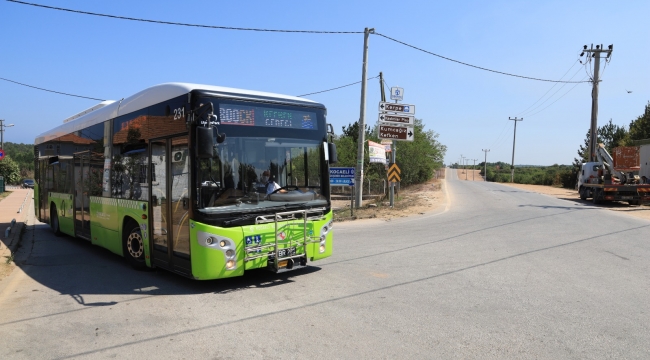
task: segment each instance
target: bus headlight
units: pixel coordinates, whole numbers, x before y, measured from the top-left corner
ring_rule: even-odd
[[[207,245],[212,245],[214,242],[214,238],[212,237],[207,237],[205,241]]]
[[[232,259],[234,257],[235,253],[236,252],[232,249],[230,249],[226,251],[226,256],[228,259]]]
[[[234,268],[236,263],[235,262],[234,260],[228,260],[226,263],[226,267],[229,271],[230,270]]]

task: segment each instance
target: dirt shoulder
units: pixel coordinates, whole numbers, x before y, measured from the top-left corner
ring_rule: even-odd
[[[364,200],[362,208],[354,209],[354,215],[351,215],[350,208],[350,200],[333,200],[332,205],[334,209],[334,221],[347,221],[361,219],[380,219],[387,220],[415,215],[421,215],[445,206],[446,200],[442,187],[444,180],[438,179],[433,179],[426,183],[415,185],[403,188],[395,195],[394,207],[391,208],[388,197],[369,200]]]
[[[588,205],[592,205],[591,200],[580,200],[579,196],[576,190],[548,186],[536,185],[520,184],[502,183],[505,185],[555,197],[559,199],[571,201]],[[609,210],[622,212],[628,215],[648,220],[650,220],[650,206],[644,205],[630,205],[625,202],[607,202],[596,206]]]

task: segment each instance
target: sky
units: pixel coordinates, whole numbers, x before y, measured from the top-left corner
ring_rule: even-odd
[[[589,81],[593,68],[577,62],[583,45],[614,44],[610,63],[601,62],[598,125],[611,121],[623,127],[642,114],[650,98],[650,81],[647,19],[649,0],[617,1],[410,1],[292,1],[122,0],[100,1],[62,0],[32,0],[37,4],[117,16],[202,25],[286,30],[363,31],[366,26],[376,32],[450,59],[505,73],[547,80]],[[310,34],[212,29],[132,21],[47,9],[1,0],[0,5],[0,78],[54,91],[101,99],[119,100],[151,86],[168,82],[188,82],[295,95],[322,91],[362,80],[363,34]],[[514,116],[524,120],[517,123],[515,165],[571,164],[588,131],[591,117],[591,83],[559,84],[510,76],[471,67],[425,53],[376,35],[369,36],[368,79],[382,72],[387,86],[404,88],[403,103],[416,105],[416,118],[422,119],[426,130],[434,130],[447,148],[445,164],[458,162],[462,157],[481,163],[487,153],[488,162],[512,162]],[[0,80],[0,119],[15,126],[4,129],[4,142],[32,143],[38,134],[60,124],[64,119],[95,105],[98,101],[52,93]],[[336,133],[360,118],[361,84],[306,97],[325,105]],[[377,124],[380,87],[378,78],[367,81],[366,124]]]

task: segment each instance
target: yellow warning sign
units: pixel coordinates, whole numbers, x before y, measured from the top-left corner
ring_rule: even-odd
[[[401,171],[395,162],[389,167],[388,174],[388,180],[393,182],[397,182],[401,181],[400,175]]]

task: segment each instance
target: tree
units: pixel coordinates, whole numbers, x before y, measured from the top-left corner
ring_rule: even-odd
[[[621,146],[625,144],[629,134],[624,126],[614,125],[611,118],[607,124],[598,128],[598,138],[599,142],[603,143],[608,152],[612,153],[614,148]]]
[[[12,160],[10,156],[6,155],[0,162],[0,174],[5,178],[5,184],[18,184],[20,180],[20,169],[17,163]]]
[[[650,100],[645,107],[644,114],[640,116],[636,119],[631,121],[629,129],[629,136],[630,140],[637,140],[650,139]]]

